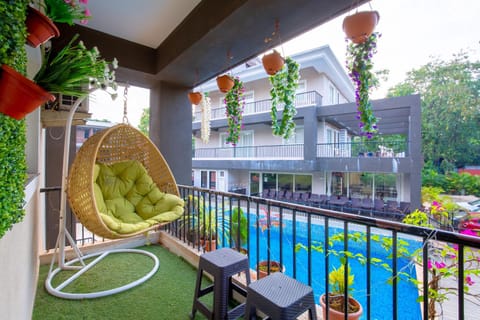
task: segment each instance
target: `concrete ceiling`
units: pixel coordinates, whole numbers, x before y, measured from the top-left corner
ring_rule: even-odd
[[[111,1],[93,0],[89,0],[88,7],[93,16],[85,27],[99,31],[155,49],[165,40],[186,17],[200,2],[200,0],[139,0],[135,1],[127,0],[115,0],[114,5]]]
[[[72,27],[65,25],[60,25],[61,37],[53,46],[63,46],[73,34],[78,33],[87,46],[97,46],[105,58],[110,59],[117,58],[121,67],[117,72],[117,79],[148,87],[162,81],[175,85],[190,88],[258,55],[279,44],[303,33],[353,8],[351,0],[205,0],[139,0],[135,1],[119,0],[113,1],[90,0],[88,5],[93,17],[87,26],[76,25]],[[266,44],[264,40],[275,30],[275,21],[279,22],[280,37]],[[355,1],[355,6],[368,2],[365,0]],[[343,37],[343,33],[339,29],[338,36]]]

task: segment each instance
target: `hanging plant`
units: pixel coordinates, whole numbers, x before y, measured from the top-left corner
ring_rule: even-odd
[[[371,103],[369,99],[369,95],[370,89],[376,85],[378,80],[372,70],[373,68],[372,58],[377,50],[376,44],[380,34],[376,32],[371,34],[365,42],[359,44],[351,42],[347,44],[347,53],[346,66],[349,72],[349,76],[352,80],[354,84],[357,109],[357,117],[360,121],[359,126],[361,130],[361,134],[367,136],[370,140],[377,131],[377,119],[373,113]]]
[[[271,76],[269,78],[272,87],[270,91],[272,107],[271,108],[272,128],[272,132],[274,135],[281,136],[285,139],[288,139],[293,134],[295,127],[295,122],[292,120],[296,113],[295,100],[296,90],[298,86],[299,74],[299,64],[289,57],[285,58],[285,65],[282,70]],[[283,103],[283,111],[281,121],[278,120],[277,116],[278,106]]]
[[[243,111],[245,102],[244,103],[243,94],[245,90],[243,83],[238,77],[234,77],[234,84],[231,90],[227,92],[226,96],[224,101],[226,105],[226,115],[228,123],[228,132],[229,134],[226,140],[227,143],[231,143],[234,147],[239,140],[239,137],[242,126]]]
[[[200,106],[202,114],[201,119],[201,139],[204,143],[208,143],[209,141],[210,131],[211,109],[211,100],[207,93],[201,93],[200,92],[201,96]]]

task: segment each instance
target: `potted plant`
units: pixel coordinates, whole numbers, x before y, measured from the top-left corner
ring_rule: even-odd
[[[97,48],[87,49],[81,40],[75,43],[79,35],[75,35],[68,44],[55,55],[47,54],[38,73],[35,75],[34,80],[39,86],[52,93],[60,93],[77,97],[82,97],[88,94],[90,88],[100,88],[106,90],[111,89],[115,91],[117,87],[115,80],[115,70],[119,65],[115,58],[111,63],[102,58]],[[116,93],[111,93],[112,98],[116,98]]]
[[[218,88],[222,93],[226,93],[232,89],[234,85],[234,79],[230,76],[226,74],[224,75],[218,76],[216,79]]]
[[[89,0],[44,0],[44,9],[46,14],[52,21],[60,23],[66,23],[72,25],[77,21],[85,25],[91,17],[91,13],[87,6]]]
[[[345,294],[346,290],[345,285],[345,266],[343,263],[338,269],[334,269],[329,273],[328,278],[330,289],[328,293],[328,309],[329,319],[334,320],[341,320],[345,319]],[[361,304],[347,293],[347,308],[348,310],[347,319],[355,320],[360,318],[363,312]],[[327,295],[323,294],[320,298],[320,303],[323,310],[323,319],[326,319],[327,308],[326,303]],[[348,291],[352,291],[352,287],[354,283],[354,276],[350,272],[350,268],[348,268],[347,281],[348,287]]]
[[[285,66],[274,75],[270,76],[269,79],[272,86],[270,91],[272,107],[271,106],[272,129],[273,134],[287,139],[294,133],[295,125],[293,118],[296,113],[295,100],[296,90],[298,86],[299,74],[299,64],[289,57],[285,58]],[[281,120],[279,121],[277,117],[277,111],[281,104],[283,104],[283,111]]]
[[[6,65],[1,65],[0,82],[0,98],[0,112],[13,118],[19,120],[24,118],[29,113],[33,111],[45,102],[55,100],[55,96],[54,96],[12,68]]]
[[[248,239],[248,222],[247,218],[243,212],[241,208],[236,207],[232,209],[231,222],[231,237],[235,248],[239,251],[246,254],[248,253],[247,248],[244,247]]]
[[[274,75],[284,67],[285,61],[283,57],[275,50],[273,50],[273,52],[269,54],[265,54],[262,59],[262,63],[267,74],[270,75]]]
[[[235,146],[239,139],[242,126],[243,112],[245,101],[244,103],[243,94],[245,90],[243,83],[238,77],[235,77],[233,86],[227,93],[224,101],[226,105],[226,114],[228,125],[228,136],[225,141]]]
[[[369,99],[369,93],[372,87],[374,87],[378,84],[378,80],[373,71],[372,57],[376,52],[376,47],[377,41],[380,36],[380,33],[372,33],[365,42],[359,43],[359,44],[352,42],[347,45],[347,53],[346,66],[350,77],[354,83],[357,109],[357,117],[360,121],[359,126],[363,135],[370,139],[377,131],[377,119],[373,113],[371,103]]]
[[[268,260],[263,260],[258,263],[257,267],[258,273],[258,278],[260,279],[266,277],[268,274],[276,272],[280,272],[284,273],[285,271],[285,266],[283,265],[278,261],[273,260],[267,261]]]
[[[369,38],[373,31],[379,20],[379,13],[376,11],[364,11],[360,12],[356,12],[355,14],[345,17],[343,23],[343,29],[348,39],[350,39],[354,43],[359,44],[365,42]]]

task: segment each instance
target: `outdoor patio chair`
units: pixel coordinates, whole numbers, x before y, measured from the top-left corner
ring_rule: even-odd
[[[262,194],[262,198],[268,198],[269,196],[269,194],[270,190],[268,189],[263,189]]]
[[[302,201],[302,193],[298,192],[294,192],[292,196],[292,201],[296,203],[301,203]]]
[[[313,193],[311,193],[309,198],[307,202],[308,205],[317,207],[318,206],[319,206],[321,201],[320,199],[320,195]]]
[[[385,204],[383,200],[381,199],[374,199],[374,204],[373,211],[374,209],[374,214],[378,215],[383,216],[385,212]]]

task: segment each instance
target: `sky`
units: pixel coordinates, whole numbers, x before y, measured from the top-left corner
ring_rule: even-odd
[[[450,60],[453,54],[458,53],[463,50],[469,52],[471,61],[480,61],[480,0],[373,0],[368,4],[363,5],[357,10],[377,10],[380,15],[380,20],[375,30],[383,34],[377,44],[377,54],[373,57],[374,69],[379,70],[387,69],[390,73],[388,80],[372,93],[371,97],[375,99],[384,97],[389,88],[403,81],[406,77],[407,72],[420,67],[435,58]],[[342,28],[343,17],[356,11],[351,11],[307,32],[301,36],[284,43],[278,50],[289,55],[328,44],[343,66],[346,49],[345,37]],[[108,119],[115,122],[122,122],[123,114],[123,88],[121,86],[117,100],[112,104],[108,95],[99,91],[90,105],[90,110],[93,114],[92,119]],[[134,87],[130,87],[128,97],[129,120],[132,125],[137,126],[143,109],[149,107],[148,90]],[[280,21],[280,36],[282,31]]]

